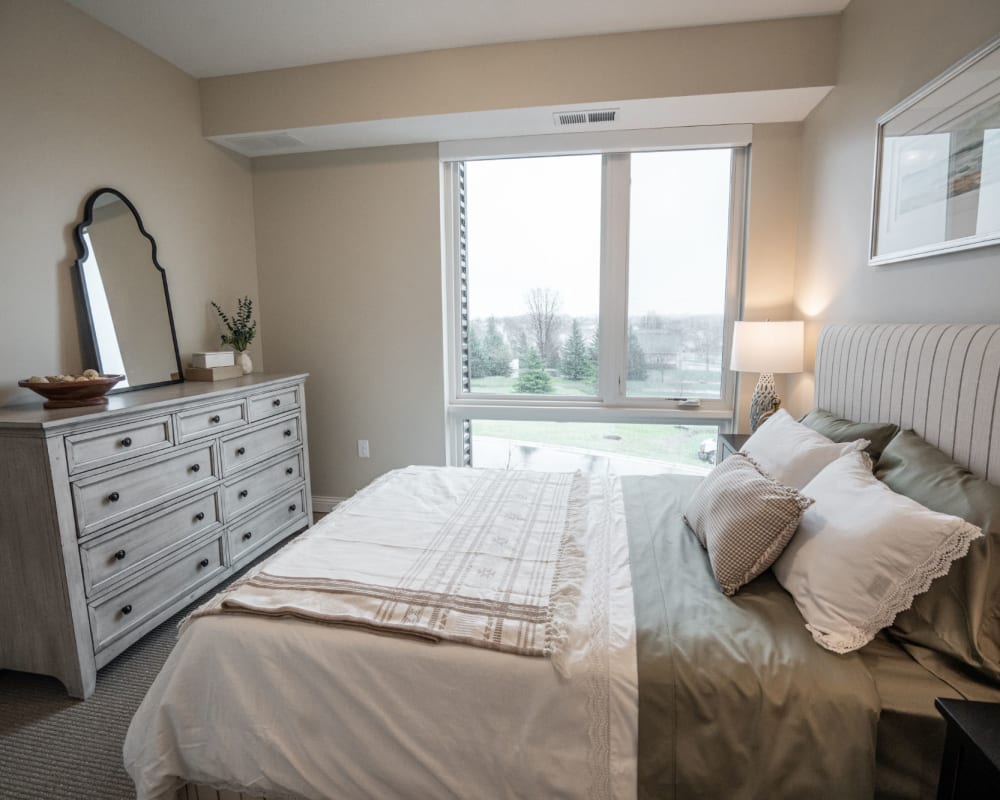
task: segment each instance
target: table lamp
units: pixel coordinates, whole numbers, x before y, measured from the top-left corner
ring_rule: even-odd
[[[750,423],[752,432],[780,407],[781,402],[776,393],[773,373],[794,373],[803,371],[804,325],[803,321],[769,321],[759,322],[737,321],[734,326],[731,361],[731,369],[741,372],[760,372],[750,405]]]

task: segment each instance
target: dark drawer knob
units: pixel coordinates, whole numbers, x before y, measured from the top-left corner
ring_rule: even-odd
[[[295,472],[293,467],[287,467],[285,471],[286,476],[287,475],[291,475]]]
[[[274,407],[278,407],[282,404],[280,398],[275,398],[272,402],[272,406]]]
[[[297,510],[297,505],[293,503],[294,504],[290,504],[288,508],[289,512],[293,512]]]
[[[246,541],[250,540],[252,537],[252,532],[247,531],[249,532],[244,533],[242,537],[243,540]]]
[[[200,521],[204,520],[206,514],[202,511],[197,513],[194,517],[195,521]]]
[[[115,560],[123,560],[126,556],[126,552],[124,549],[120,549],[114,554]]]
[[[239,499],[244,499],[249,496],[248,495],[248,490],[244,489],[245,490],[241,490],[238,494]]]
[[[130,437],[126,437],[121,440],[121,446],[126,448],[131,446],[132,442],[132,440]]]
[[[200,464],[195,463],[197,464],[194,464],[190,467],[191,471],[196,473],[200,471]]]
[[[290,429],[285,429],[283,433],[285,437],[290,437],[292,434],[292,430]]]
[[[221,419],[220,415],[217,414],[210,417],[209,421],[214,424],[220,423]]]
[[[132,611],[132,606],[131,604],[127,604],[121,608],[121,613],[124,615],[129,615]]]
[[[246,449],[245,451],[245,447],[238,447],[236,451],[236,456],[241,456],[245,455]]]
[[[117,502],[120,498],[120,494],[116,491],[109,494],[107,498],[109,502]]]
[[[203,558],[199,563],[199,568],[207,568],[210,562],[208,558]]]

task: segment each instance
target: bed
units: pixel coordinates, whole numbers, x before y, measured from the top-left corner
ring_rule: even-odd
[[[638,798],[932,797],[945,729],[932,706],[934,696],[1000,700],[997,684],[884,634],[859,651],[842,656],[816,646],[790,596],[768,571],[730,598],[720,593],[704,551],[683,521],[682,510],[701,479],[688,476],[651,476],[589,481],[581,530],[585,568],[560,671],[549,659],[495,651],[454,641],[429,642],[297,618],[211,613],[190,620],[132,723],[124,755],[141,800],[168,798],[539,797]],[[892,422],[917,434],[984,479],[1000,477],[1000,415],[994,414],[1000,365],[1000,326],[834,325],[823,330],[817,352],[816,406],[851,420]],[[471,471],[407,468],[395,483],[412,501],[389,506],[396,525],[418,525],[423,518],[446,515]],[[352,513],[360,520],[386,507],[378,486],[359,495],[305,536],[333,535]]]

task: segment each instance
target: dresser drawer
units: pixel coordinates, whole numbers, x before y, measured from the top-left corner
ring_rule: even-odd
[[[68,467],[70,474],[110,464],[172,447],[174,443],[170,415],[132,422],[111,428],[67,436],[65,440]]]
[[[199,584],[207,582],[224,570],[223,540],[221,535],[192,548],[166,564],[162,569],[145,577],[131,586],[89,606],[95,651],[104,648],[140,625],[176,599]]]
[[[104,527],[123,521],[131,515],[161,504],[177,496],[216,483],[219,472],[215,451],[211,442],[154,459],[147,459],[124,470],[81,478],[71,483],[79,535],[84,536]]]
[[[278,493],[299,482],[303,479],[302,451],[297,451],[267,462],[260,467],[244,473],[226,482],[223,491],[223,500],[227,520],[231,520],[274,497]]]
[[[295,490],[287,493],[278,500],[264,507],[256,514],[230,525],[229,532],[230,561],[234,564],[248,557],[266,545],[274,542],[282,532],[309,525],[309,519],[305,507],[305,487],[300,487]]]
[[[245,426],[247,424],[246,404],[242,398],[177,413],[178,439],[180,443]]]
[[[122,528],[118,532],[103,536],[81,545],[80,552],[87,595],[97,594],[111,584],[126,579],[130,575],[205,533],[222,520],[219,491],[183,502],[166,512],[145,519],[140,523]]]
[[[300,419],[297,415],[255,427],[252,431],[228,437],[222,441],[222,462],[224,475],[229,475],[250,465],[261,461],[283,450],[298,446],[301,442]]]
[[[249,397],[250,421],[255,422],[289,412],[298,409],[301,405],[301,386],[297,385],[262,394]]]

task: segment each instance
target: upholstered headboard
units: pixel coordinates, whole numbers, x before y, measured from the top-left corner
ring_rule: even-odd
[[[817,407],[859,422],[894,422],[904,429],[911,429],[973,472],[995,483],[1000,483],[1000,414],[998,408],[1000,381],[1000,324],[833,324],[822,329],[817,349],[815,399]]]

